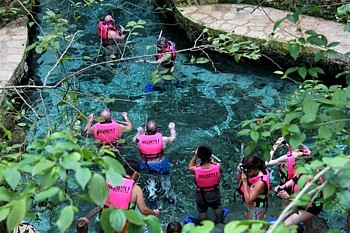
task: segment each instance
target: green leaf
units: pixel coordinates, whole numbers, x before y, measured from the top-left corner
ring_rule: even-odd
[[[237,133],[237,136],[244,136],[250,134],[251,130],[249,129],[244,129],[240,131]]]
[[[324,162],[329,166],[334,169],[340,168],[344,166],[348,166],[347,165],[349,161],[349,158],[347,157],[343,157],[339,156],[337,157],[332,158],[326,157],[324,157],[322,158],[323,162]]]
[[[299,127],[297,125],[293,124],[294,125],[290,125],[288,128],[288,131],[294,133],[299,133],[300,131]]]
[[[35,196],[34,200],[38,202],[51,197],[58,193],[58,191],[59,191],[61,190],[57,187],[52,187],[48,189],[40,192],[37,194]]]
[[[48,142],[49,141],[57,139],[65,139],[70,141],[74,141],[72,137],[62,132],[56,132],[54,133],[47,138]]]
[[[113,228],[115,230],[120,233],[124,226],[126,221],[126,217],[122,209],[115,209],[113,207],[109,216],[109,220],[110,224]]]
[[[11,231],[17,226],[21,223],[25,215],[27,209],[26,206],[26,199],[21,199],[16,201],[15,202],[14,200],[13,205],[8,215],[6,223],[8,231]]]
[[[306,114],[316,114],[318,110],[319,104],[315,102],[312,96],[309,96],[305,98],[303,102],[304,106],[303,104],[303,112]]]
[[[3,208],[5,209],[1,209],[0,212],[0,221],[2,221],[6,219],[10,211],[10,209],[8,208]]]
[[[64,207],[60,214],[59,218],[57,221],[57,225],[61,233],[65,232],[70,226],[73,222],[74,218],[74,206],[70,206],[72,205]]]
[[[129,222],[130,222],[136,225],[144,225],[145,223],[140,214],[137,213],[133,210],[124,210],[123,208],[122,212],[123,211],[125,215]]]
[[[317,62],[325,58],[325,51],[319,51],[315,56],[315,61]]]
[[[294,58],[292,59],[296,60],[300,52],[300,45],[295,43],[293,45],[292,43],[289,47],[289,49],[290,55]]]
[[[274,23],[273,30],[274,31],[278,28],[276,27],[280,27],[279,26],[283,21],[285,19],[281,19],[279,20],[278,20]]]
[[[336,187],[334,185],[327,183],[329,184],[326,184],[322,191],[323,193],[323,197],[325,200],[329,198],[332,198],[333,196],[336,192]]]
[[[209,62],[210,60],[206,58],[200,57],[196,59],[196,63],[199,64],[204,64]]]
[[[88,185],[88,192],[93,202],[99,206],[103,207],[103,206],[106,201],[108,197],[108,190],[105,179],[100,175],[95,173],[92,177]]]
[[[147,227],[152,231],[150,232],[162,232],[161,224],[159,218],[153,215],[148,215],[150,216],[146,216],[145,219],[147,223]]]
[[[328,139],[332,137],[331,129],[330,129],[328,125],[321,125],[318,129],[318,134],[320,138],[324,138]]]
[[[298,73],[304,80],[305,78],[307,73],[307,69],[304,67],[299,67],[298,69]]]
[[[306,135],[303,133],[296,133],[292,135],[289,140],[289,144],[290,144],[292,148],[298,148],[299,145],[303,143],[303,142],[306,138]]]
[[[110,185],[115,186],[122,184],[123,180],[123,176],[117,172],[116,172],[112,170],[107,170],[106,175],[108,182]]]
[[[307,30],[306,32],[305,30],[305,34],[307,34],[313,36],[317,36],[318,35],[315,31],[311,30]]]
[[[259,138],[259,133],[254,131],[251,131],[250,136],[254,142],[257,142]]]
[[[32,176],[34,176],[40,173],[41,172],[53,167],[56,163],[52,161],[44,159],[41,160],[41,161],[34,165],[32,172]]]
[[[9,202],[12,200],[14,194],[12,193],[3,186],[1,186],[0,189],[0,201]]]
[[[19,171],[14,167],[7,167],[5,170],[5,179],[8,184],[9,184],[12,189],[14,189],[18,186],[17,185],[21,178],[21,175]]]
[[[104,156],[103,159],[105,166],[109,169],[107,170],[112,170],[116,172],[117,172],[122,175],[126,174],[123,165],[116,159],[109,156]]]
[[[325,47],[327,45],[327,41],[317,36],[311,36],[307,38],[307,40],[310,44],[322,47]]]
[[[342,207],[346,209],[350,209],[350,201],[349,203],[350,197],[350,191],[346,190],[343,190],[338,193],[338,195],[339,203]]]
[[[113,208],[104,208],[100,216],[100,223],[104,232],[109,233],[115,232],[114,231],[111,225],[110,220],[110,215],[113,210]]]
[[[90,170],[87,168],[78,167],[80,168],[76,169],[75,176],[76,179],[79,184],[82,188],[84,190],[86,185],[89,181],[92,175]]]

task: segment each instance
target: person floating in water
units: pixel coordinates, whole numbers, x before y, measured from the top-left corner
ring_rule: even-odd
[[[106,108],[101,111],[100,115],[104,120],[104,121],[93,124],[94,118],[94,114],[90,114],[88,117],[88,121],[83,131],[87,134],[94,134],[94,139],[100,141],[100,145],[105,145],[111,147],[118,147],[118,140],[125,131],[132,129],[132,123],[129,118],[127,113],[123,111],[122,115],[126,122],[126,125],[119,123],[112,119],[110,109]]]
[[[228,212],[228,209],[221,210],[221,198],[220,193],[219,184],[221,173],[223,169],[219,163],[213,162],[212,157],[212,151],[210,147],[206,145],[200,145],[195,152],[193,157],[188,165],[188,170],[195,175],[196,191],[196,197],[197,209],[199,212],[199,220],[201,221],[207,219],[207,211],[209,207],[214,210],[215,218],[215,223],[222,223]],[[197,157],[200,159],[200,163],[196,164]]]
[[[160,64],[163,68],[172,68],[175,64],[176,55],[175,44],[171,41],[164,37],[162,37],[158,40],[157,44],[157,48],[156,61],[153,61],[145,60],[146,63],[156,64]]]
[[[265,162],[258,157],[257,156],[249,155],[238,165],[238,169],[239,173],[236,174],[236,177],[239,182],[239,187],[237,190],[241,197],[246,208],[246,216],[248,220],[262,220],[267,210],[268,203],[268,199],[270,188],[270,175],[266,167]]]
[[[107,55],[115,55],[118,57],[120,57],[123,51],[123,46],[124,46],[123,42],[125,38],[125,28],[119,24],[120,30],[114,25],[115,21],[111,15],[107,15],[104,19],[104,21],[100,21],[97,26],[98,30],[98,35],[100,36],[102,44],[106,51]]]
[[[145,171],[149,176],[148,181],[147,190],[145,190],[147,193],[146,199],[153,202],[159,200],[160,196],[164,196],[164,198],[171,202],[175,202],[169,196],[169,191],[171,187],[170,178],[170,172],[169,174],[170,164],[169,159],[163,156],[163,152],[167,145],[172,142],[176,139],[175,122],[170,122],[168,126],[170,130],[170,137],[164,136],[158,131],[158,127],[155,121],[152,120],[147,123],[146,132],[143,132],[142,126],[137,129],[138,133],[134,136],[133,141],[137,143],[141,158],[142,159],[140,163],[141,170]],[[161,187],[161,191],[157,189],[159,188],[159,182]],[[162,192],[165,194],[160,194]]]

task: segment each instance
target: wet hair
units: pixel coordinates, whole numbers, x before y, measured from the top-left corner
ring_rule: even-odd
[[[182,227],[181,223],[176,221],[173,221],[168,224],[166,229],[166,233],[181,233]]]
[[[242,165],[245,169],[249,169],[252,170],[258,168],[260,171],[265,172],[266,168],[266,165],[264,161],[258,157],[253,155],[249,155],[243,160]]]
[[[158,40],[157,45],[157,49],[160,50],[164,50],[168,45],[168,39],[164,38],[166,37],[162,37]]]
[[[104,118],[105,122],[111,122],[112,120],[111,114],[109,109],[107,108],[106,108],[102,110],[100,114],[100,116]]]
[[[158,127],[156,122],[152,120],[151,120],[147,123],[146,130],[146,134],[149,135],[153,135],[157,133],[158,131]]]
[[[212,154],[212,150],[211,149],[208,145],[203,144],[199,146],[197,150],[197,154],[199,158],[200,158],[202,163],[205,162],[209,162],[211,158]]]
[[[126,174],[130,176],[134,174],[134,173],[139,171],[139,165],[137,161],[133,160],[127,160],[124,164],[124,168],[126,172]]]

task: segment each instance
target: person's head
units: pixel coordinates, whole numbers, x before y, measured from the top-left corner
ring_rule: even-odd
[[[104,122],[108,122],[112,121],[112,119],[110,111],[108,108],[106,108],[102,110],[100,114],[101,117],[104,117],[102,118],[106,121]]]
[[[107,17],[106,15],[104,19],[105,23],[114,23],[115,21],[111,15],[107,15]]]
[[[166,233],[181,233],[182,227],[181,223],[176,221],[172,221],[174,222],[170,222],[167,226],[166,231]]]
[[[205,144],[199,146],[196,152],[198,157],[198,159],[199,157],[202,163],[206,162],[210,162],[211,160],[212,152],[211,148],[207,145],[203,145]]]
[[[166,37],[162,37],[158,40],[157,45],[157,50],[161,51],[167,48],[168,46],[168,39],[164,38]]]
[[[149,135],[153,135],[157,133],[158,131],[158,127],[156,122],[152,120],[151,120],[147,123],[146,130],[146,134]]]
[[[127,160],[126,162],[125,160],[124,167],[125,171],[128,176],[131,176],[139,171],[139,163],[137,161],[133,160]]]
[[[241,170],[249,177],[253,177],[257,175],[259,172],[260,171],[264,172],[266,170],[266,166],[264,161],[258,157],[253,155],[248,155],[243,161],[241,166]]]

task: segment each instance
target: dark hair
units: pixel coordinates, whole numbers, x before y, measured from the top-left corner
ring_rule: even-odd
[[[197,150],[197,154],[199,158],[200,158],[202,163],[205,162],[209,162],[212,155],[212,151],[210,147],[207,145],[203,144],[199,146]]]
[[[162,37],[158,40],[157,44],[157,48],[160,50],[161,50],[165,49],[168,45],[168,39],[164,38],[166,37]]]
[[[249,155],[243,160],[242,165],[244,168],[249,169],[253,169],[257,168],[261,171],[264,172],[266,169],[266,165],[264,161],[258,157],[253,155]]]
[[[130,176],[134,174],[134,173],[139,171],[139,165],[137,161],[133,160],[127,160],[124,164],[124,168],[126,172],[126,174]]]
[[[147,123],[146,130],[146,134],[149,135],[153,135],[157,133],[158,131],[158,127],[156,122],[152,120],[151,120]]]
[[[166,232],[167,233],[180,233],[182,229],[182,226],[180,222],[174,221],[172,222],[171,222],[167,225]]]

